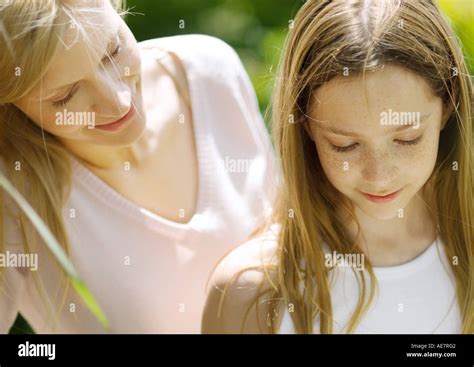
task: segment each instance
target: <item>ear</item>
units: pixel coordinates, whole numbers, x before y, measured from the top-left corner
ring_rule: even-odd
[[[313,133],[312,133],[310,125],[307,118],[305,118],[303,122],[302,122],[304,130],[305,130],[311,140],[314,142]]]

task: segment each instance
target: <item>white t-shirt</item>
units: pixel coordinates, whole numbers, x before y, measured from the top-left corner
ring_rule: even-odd
[[[354,333],[359,334],[397,334],[401,333],[412,334],[461,334],[461,317],[455,294],[455,283],[454,276],[445,252],[442,240],[438,237],[424,252],[409,262],[400,265],[387,267],[373,267],[378,286],[374,298],[366,315],[362,317]],[[334,322],[334,334],[347,333],[346,326],[355,309],[359,295],[358,279],[349,265],[353,265],[357,268],[361,268],[362,259],[337,257],[324,242],[323,251],[332,263],[338,265],[330,274],[329,284],[332,284],[331,293]],[[295,330],[289,310],[296,310],[291,306],[285,309],[279,332],[281,334],[294,334]],[[271,229],[262,239],[268,247],[268,241],[276,241],[280,226],[274,225]],[[319,333],[320,324],[318,316],[314,323],[314,332]],[[366,283],[370,288],[370,279],[366,271],[365,275]]]
[[[166,37],[140,43],[141,52],[157,47],[175,52],[183,63],[188,80],[199,169],[199,188],[197,210],[187,225],[172,222],[136,205],[111,188],[72,156],[72,191],[62,211],[71,243],[70,256],[76,268],[107,316],[113,333],[199,333],[202,312],[206,296],[205,287],[211,272],[219,260],[232,249],[245,241],[260,220],[271,208],[275,175],[272,149],[251,83],[235,51],[222,41],[212,37],[200,35]],[[5,268],[6,292],[0,296],[0,332],[7,333],[19,311],[38,333],[88,333],[105,332],[102,327],[71,289],[63,300],[64,290],[58,287],[58,274],[45,245],[38,247],[39,270],[47,298],[42,298],[34,284],[33,272],[25,268]],[[23,252],[17,221],[7,216],[7,252]],[[46,302],[49,297],[56,304],[63,302],[64,308],[56,319],[48,311]],[[245,160],[245,170],[239,164]]]

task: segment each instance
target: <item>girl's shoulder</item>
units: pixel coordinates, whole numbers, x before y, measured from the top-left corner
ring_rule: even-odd
[[[202,324],[204,333],[263,333],[271,331],[265,325],[268,309],[260,296],[264,294],[270,298],[269,292],[271,292],[276,282],[276,268],[278,261],[278,225],[273,225],[269,230],[252,238],[229,253],[216,267],[209,282],[209,291]],[[258,310],[256,306],[257,298],[259,303]],[[244,319],[246,323],[242,329]]]
[[[247,269],[255,269],[255,271],[245,272],[241,278],[240,282],[245,282],[255,283],[256,277],[259,282],[260,278],[257,270],[264,267],[268,268],[277,264],[278,235],[279,225],[272,225],[267,231],[253,236],[241,245],[237,247],[227,254],[221,261],[216,268],[213,274],[213,279],[218,280],[222,278],[226,280],[234,275]]]

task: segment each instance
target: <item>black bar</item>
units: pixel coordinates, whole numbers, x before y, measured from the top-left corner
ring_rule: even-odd
[[[216,361],[223,365],[236,365],[241,357],[243,366],[252,365],[258,360],[267,361],[266,366],[271,359],[289,359],[291,366],[297,365],[300,358],[303,364],[314,366],[338,366],[348,363],[359,365],[367,363],[374,363],[380,366],[390,365],[405,366],[474,366],[474,335],[280,335],[273,336],[243,335],[2,335],[0,339],[0,367],[43,365],[47,366],[94,365],[101,361],[108,365],[128,366],[143,365],[168,365],[172,361],[180,364],[185,358],[191,358],[193,366],[197,365],[197,360],[202,358],[206,362]],[[32,352],[43,356],[31,356]]]

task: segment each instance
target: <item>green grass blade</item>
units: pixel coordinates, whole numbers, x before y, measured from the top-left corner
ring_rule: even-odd
[[[109,329],[109,324],[107,318],[90,291],[85,284],[80,278],[76,270],[64,251],[49,229],[38,215],[23,197],[0,172],[0,187],[4,189],[13,199],[35,227],[39,234],[56,258],[64,270],[71,279],[73,286],[85,303],[88,308],[104,327],[104,328]]]

